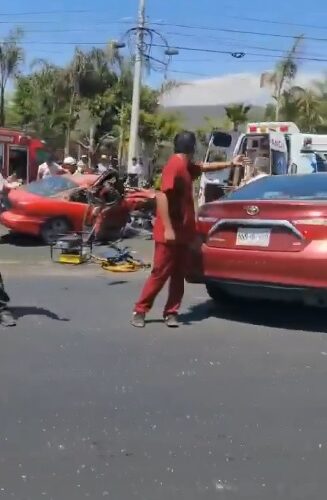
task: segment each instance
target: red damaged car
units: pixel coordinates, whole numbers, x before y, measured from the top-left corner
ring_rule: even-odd
[[[204,205],[200,210],[198,216],[198,228],[204,241],[197,263],[198,276],[190,276],[190,281],[203,281],[206,285],[209,295],[217,302],[235,297],[299,301],[313,305],[327,305],[327,174],[318,174],[286,176],[270,176],[255,181],[235,191],[218,201]]]
[[[100,177],[93,175],[65,175],[45,178],[39,181],[32,182],[20,188],[11,190],[4,202],[6,209],[0,214],[0,222],[12,232],[25,234],[42,238],[47,243],[51,243],[61,235],[73,231],[84,231],[85,225],[89,226],[96,223],[96,231],[101,234],[122,229],[128,221],[130,212],[144,207],[155,198],[155,193],[149,190],[126,192],[117,197],[117,202],[109,204],[107,199],[101,199],[102,193],[107,191],[106,187],[107,173]],[[105,208],[99,213],[99,205]]]

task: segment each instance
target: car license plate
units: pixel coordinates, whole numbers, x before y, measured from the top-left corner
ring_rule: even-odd
[[[249,246],[268,247],[270,242],[271,230],[262,228],[239,228],[237,232],[236,243],[237,246]]]

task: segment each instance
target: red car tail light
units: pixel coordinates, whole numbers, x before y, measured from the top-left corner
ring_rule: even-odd
[[[197,231],[200,233],[207,235],[207,234],[211,228],[216,222],[217,220],[217,216],[213,215],[216,210],[212,205],[208,204],[203,206],[199,208],[197,215]]]
[[[327,218],[319,217],[314,218],[310,218],[294,220],[292,221],[294,225],[301,232],[305,238],[310,239],[327,239]]]

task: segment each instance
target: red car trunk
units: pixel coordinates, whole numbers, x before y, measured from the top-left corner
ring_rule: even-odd
[[[237,283],[251,286],[292,287],[327,291],[327,174],[315,174],[304,176],[276,176],[259,181],[233,192],[227,199],[205,205],[200,208],[198,216],[198,229],[203,241],[200,259],[198,254],[198,268],[202,274],[202,281],[220,286],[224,283],[235,283],[237,293]],[[193,265],[193,273],[199,282],[199,272]]]
[[[312,240],[327,238],[327,205],[313,202],[267,201],[257,201],[252,203],[238,202],[227,202],[208,205],[205,209],[205,217],[201,213],[201,222],[199,222],[199,229],[208,232],[207,245],[211,247],[236,249],[243,248],[249,250],[254,250],[260,248],[261,251],[300,252]]]

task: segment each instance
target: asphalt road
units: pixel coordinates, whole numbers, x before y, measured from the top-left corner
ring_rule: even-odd
[[[326,498],[327,410],[325,377],[327,370],[327,327],[325,313],[314,310],[257,304],[219,313],[208,300],[201,286],[188,286],[182,316],[183,326],[177,331],[168,331],[160,321],[163,296],[158,302],[144,331],[133,330],[129,325],[130,310],[145,275],[113,275],[91,266],[72,268],[49,265],[47,248],[28,246],[8,246],[5,242],[1,247],[1,266],[18,320],[16,329],[0,329],[0,498],[23,500],[79,500],[84,499],[191,500],[206,499],[297,500]],[[149,243],[138,243],[145,253],[151,252]]]

